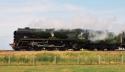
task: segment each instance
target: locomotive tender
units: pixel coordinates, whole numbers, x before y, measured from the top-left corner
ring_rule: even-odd
[[[63,29],[58,30],[50,29],[38,29],[26,27],[27,28],[18,28],[18,30],[14,31],[14,40],[12,44],[11,45],[14,50],[19,51],[25,50],[28,51],[37,51],[46,50],[50,51],[55,50],[63,51],[68,50],[72,50],[77,51],[85,49],[88,50],[115,50],[121,48],[119,49],[123,49],[125,48],[124,37],[124,33],[122,33],[116,36],[112,33],[111,32],[107,32],[105,33],[108,35],[103,35],[105,32],[101,31],[94,31],[90,30],[76,29],[69,30]]]

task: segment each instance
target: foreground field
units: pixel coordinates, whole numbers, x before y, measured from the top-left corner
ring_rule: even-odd
[[[59,51],[55,51],[51,52],[47,51],[29,51],[31,52],[25,51],[0,51],[0,72],[125,72],[125,52],[123,51],[77,51],[79,52],[67,51],[63,52]]]
[[[0,66],[0,72],[125,72],[125,65],[43,65],[41,66]]]
[[[1,56],[5,55],[3,56],[8,55],[19,55],[17,56],[28,55],[28,56],[31,55],[43,54],[47,53],[50,54],[63,55],[70,54],[83,55],[119,55],[124,54],[125,56],[125,51],[0,51],[0,56]]]
[[[79,52],[75,51],[51,51],[53,52],[49,51],[28,51],[30,52],[26,51],[0,51],[0,63],[1,67],[3,65],[33,65],[31,66],[36,65],[46,65],[59,64],[63,64],[61,65],[65,64],[68,65],[72,64],[77,65],[75,64],[80,65],[84,65],[82,64],[87,65],[95,65],[99,64],[100,65],[104,64],[108,65],[107,64],[111,65],[116,64],[125,64],[125,52],[123,51],[77,51]]]

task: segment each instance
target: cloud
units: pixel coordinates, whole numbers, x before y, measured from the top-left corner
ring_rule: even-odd
[[[59,29],[60,28],[65,28],[63,29],[68,28],[70,29],[75,28],[80,28],[91,29],[95,29],[106,30],[107,28],[107,30],[111,28],[109,27],[111,27],[113,23],[112,18],[108,20],[109,19],[106,19],[102,20],[104,19],[99,19],[95,17],[91,16],[86,16],[82,15],[84,16],[74,16],[71,18],[67,20],[69,21],[62,19],[58,19],[54,18],[56,19],[51,18],[47,18],[43,17],[45,18],[40,18],[35,20],[29,24],[30,27],[41,28],[55,28]]]
[[[51,6],[47,4],[35,4],[31,5],[33,4],[27,4],[29,5],[15,6],[7,6],[1,7],[1,11],[0,9],[1,12],[0,13],[6,14],[6,13],[10,14],[11,13],[19,13],[30,14],[34,12],[49,12],[47,11],[51,10]]]

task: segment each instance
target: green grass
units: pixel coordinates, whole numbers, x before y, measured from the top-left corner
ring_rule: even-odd
[[[0,72],[125,72],[125,65],[42,65],[40,66],[0,66]]]
[[[37,65],[50,64],[87,64],[85,65],[92,64],[125,64],[125,52],[123,51],[77,51],[79,52],[71,51],[67,51],[63,52],[59,51],[55,51],[51,52],[47,51],[40,51],[36,52],[34,51],[28,52],[23,51],[19,52],[11,52],[9,53],[7,52],[3,54],[4,53],[1,53],[0,58],[0,65],[35,65],[33,64]]]

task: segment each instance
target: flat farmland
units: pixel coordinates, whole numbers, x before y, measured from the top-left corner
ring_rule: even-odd
[[[59,64],[64,65],[62,64],[69,65],[96,65],[100,64],[98,65],[103,65],[103,64],[105,65],[122,64],[122,65],[125,64],[125,52],[123,51],[0,51],[0,65],[46,65]]]
[[[125,72],[125,65],[42,65],[40,66],[0,66],[0,72]]]
[[[1,56],[5,55],[3,56],[8,55],[32,55],[43,54],[47,53],[45,54],[49,54],[62,55],[69,54],[82,55],[125,55],[125,51],[8,51],[4,50],[6,51],[0,51],[0,56]]]
[[[125,52],[123,51],[0,51],[0,72],[125,72]]]

